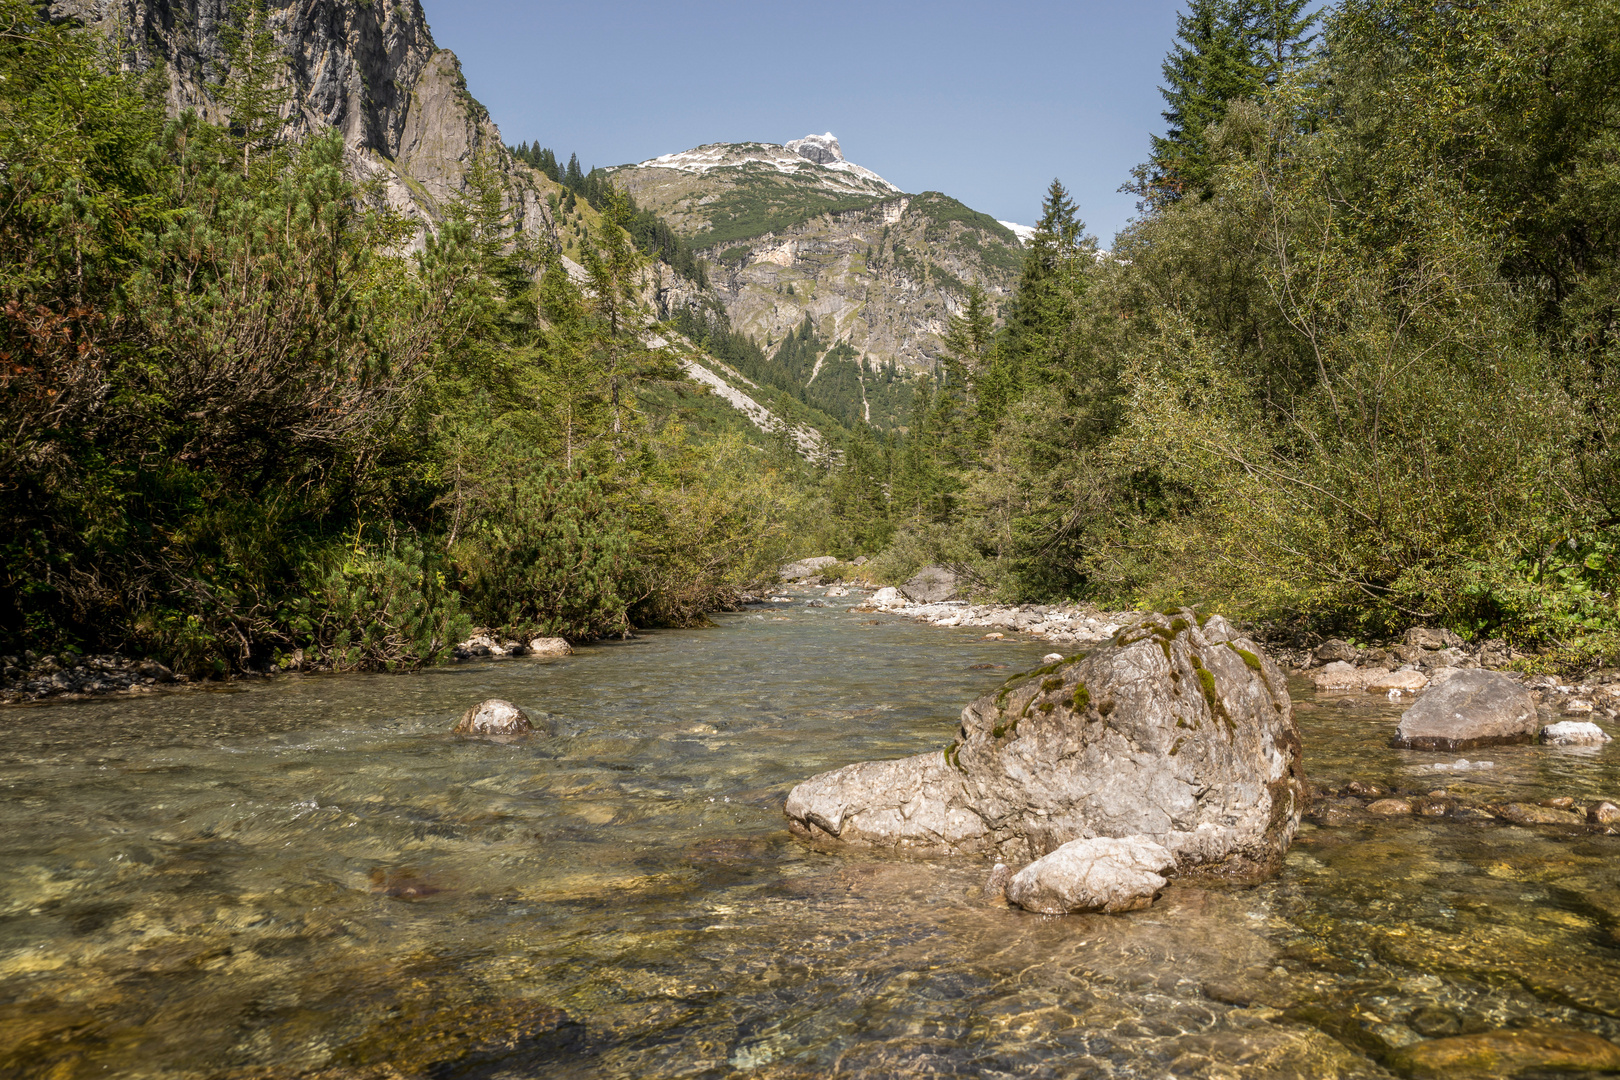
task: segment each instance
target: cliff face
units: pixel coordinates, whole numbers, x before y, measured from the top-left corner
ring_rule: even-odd
[[[701,249],[711,264],[711,279],[735,327],[773,344],[810,316],[823,340],[851,345],[874,369],[890,361],[914,369],[934,366],[950,316],[961,309],[971,283],[978,282],[993,300],[1010,295],[1024,255],[1018,239],[1006,226],[937,192],[906,196],[878,175],[847,161],[830,133],[785,144],[714,144],[612,170],[614,179]]]
[[[448,201],[465,188],[464,175],[477,154],[486,152],[507,181],[508,206],[516,223],[530,232],[556,234],[543,196],[549,182],[509,156],[488,113],[467,91],[456,55],[436,46],[418,0],[267,0],[270,22],[287,61],[283,85],[291,92],[286,131],[294,137],[330,127],[342,131],[356,178],[381,180],[387,202],[423,222],[441,219]],[[172,113],[193,108],[209,120],[224,119],[206,86],[221,79],[227,64],[221,36],[233,0],[52,0],[52,15],[78,20],[112,35],[138,67],[161,63],[169,78],[168,97]]]

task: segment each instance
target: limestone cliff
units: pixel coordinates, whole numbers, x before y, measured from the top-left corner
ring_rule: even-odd
[[[486,152],[505,179],[513,222],[532,233],[556,234],[545,196],[549,181],[511,158],[486,110],[468,93],[456,55],[436,46],[418,0],[267,0],[270,22],[287,61],[283,85],[289,92],[286,132],[293,137],[329,127],[342,131],[356,178],[380,180],[388,203],[424,222],[441,219],[448,202],[464,188],[465,173],[477,154]],[[52,0],[52,15],[80,21],[115,36],[131,63],[143,67],[160,63],[167,75],[170,111],[194,109],[211,121],[223,119],[207,87],[222,78],[227,62],[220,33],[232,9],[232,0]]]
[[[779,341],[809,315],[823,341],[849,344],[873,370],[890,361],[915,369],[933,368],[950,315],[961,309],[970,285],[977,281],[994,301],[1009,296],[1022,263],[1022,244],[1008,227],[936,191],[908,196],[877,174],[847,161],[831,133],[779,144],[713,144],[612,170],[612,175],[644,206],[663,216],[679,234],[701,248],[711,264],[711,278],[735,327],[765,343]]]

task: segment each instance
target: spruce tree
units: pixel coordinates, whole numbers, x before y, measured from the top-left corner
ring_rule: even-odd
[[[1084,236],[1084,226],[1077,216],[1077,207],[1060,180],[1054,179],[1043,202],[1042,213],[1028,247],[1021,276],[1007,318],[1007,339],[985,381],[994,383],[995,411],[1014,399],[1027,379],[1037,378],[1053,360],[1062,336],[1073,316],[1075,297],[1093,260],[1093,243]]]
[[[230,21],[219,33],[227,65],[223,79],[209,86],[227,114],[230,131],[240,144],[244,178],[248,175],[253,155],[279,144],[285,123],[282,113],[291,95],[282,80],[286,63],[285,53],[278,47],[264,0],[245,0],[233,6]]]
[[[1318,35],[1305,33],[1316,20],[1316,14],[1307,11],[1309,0],[1246,0],[1243,23],[1248,32],[1248,41],[1251,57],[1266,85],[1274,85],[1286,71],[1307,59]]]
[[[1169,107],[1161,114],[1169,126],[1165,135],[1152,137],[1152,175],[1147,185],[1155,197],[1170,201],[1189,195],[1207,195],[1214,168],[1207,130],[1224,117],[1228,102],[1256,93],[1263,79],[1252,50],[1253,37],[1246,8],[1230,0],[1192,0],[1188,13],[1178,16],[1177,41],[1162,67],[1166,84],[1159,89]],[[1279,0],[1270,7],[1291,7],[1297,0]]]

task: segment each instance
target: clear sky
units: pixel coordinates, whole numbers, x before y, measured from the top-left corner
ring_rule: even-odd
[[[1162,130],[1161,64],[1174,36],[1178,0],[968,3],[870,0],[788,4],[766,0],[621,0],[609,3],[536,3],[517,0],[423,0],[436,42],[459,55],[470,91],[490,110],[507,143],[536,142],[586,166],[623,164],[718,141],[780,141],[832,130],[849,160],[872,169],[906,191],[939,190],[999,219],[1034,224],[1046,186],[1056,176],[1073,192],[1087,227],[1106,244],[1134,213],[1134,197],[1116,191],[1148,153],[1150,133]]]

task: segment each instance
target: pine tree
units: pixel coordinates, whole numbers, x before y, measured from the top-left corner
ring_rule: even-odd
[[[1151,175],[1146,184],[1156,198],[1172,201],[1190,194],[1207,196],[1214,168],[1207,130],[1224,117],[1228,102],[1257,93],[1263,79],[1254,58],[1247,10],[1231,0],[1192,0],[1188,13],[1178,16],[1177,41],[1161,68],[1167,84],[1159,89],[1169,107],[1161,114],[1169,126],[1165,135],[1152,137]],[[1280,0],[1277,6],[1291,5],[1296,0]]]
[[[1306,11],[1311,0],[1246,0],[1242,20],[1248,32],[1248,43],[1252,60],[1260,71],[1265,85],[1274,85],[1286,71],[1304,61],[1319,35],[1305,33],[1316,22],[1316,14]]]
[[[279,144],[285,123],[282,113],[290,99],[290,91],[282,82],[287,57],[277,45],[264,0],[244,0],[233,7],[229,23],[221,29],[220,38],[227,64],[225,78],[209,87],[226,111],[231,132],[240,143],[244,177],[248,176],[253,155]]]
[[[1053,361],[1062,335],[1072,319],[1075,298],[1094,257],[1094,245],[1084,234],[1084,226],[1077,216],[1077,207],[1061,182],[1055,178],[1048,190],[1007,319],[1007,339],[984,381],[989,392],[994,381],[995,411],[1014,399],[1027,379],[1040,377],[1042,370]]]

